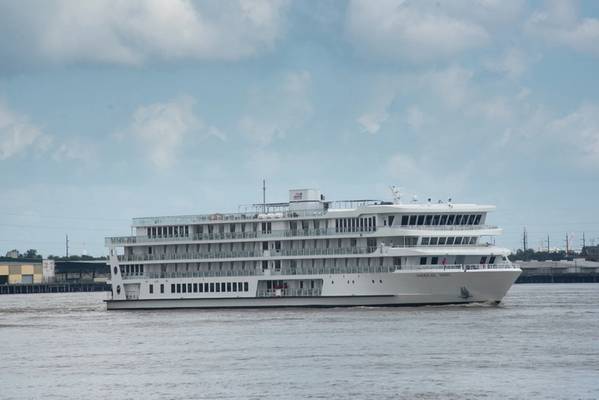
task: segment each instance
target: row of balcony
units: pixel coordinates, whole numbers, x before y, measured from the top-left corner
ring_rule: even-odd
[[[356,231],[352,232],[344,231],[340,231],[334,228],[321,228],[319,229],[283,230],[276,230],[265,232],[261,231],[231,232],[194,234],[189,236],[167,236],[161,235],[153,237],[145,236],[133,236],[111,237],[106,237],[106,245],[123,245],[158,242],[169,241],[198,241],[221,240],[270,238],[303,237],[327,236],[332,235],[358,235],[372,233],[369,231]],[[467,231],[497,229],[497,226],[487,225],[475,225],[443,226],[439,225],[435,226],[419,226],[407,226],[397,227],[397,229],[407,230],[430,231]]]
[[[282,219],[316,217],[324,215],[327,211],[323,209],[316,209],[312,210],[302,210],[259,213],[218,213],[198,215],[169,216],[133,218],[133,226],[177,225],[193,224],[220,221],[245,221]]]
[[[502,263],[492,264],[449,264],[445,265],[439,264],[417,265],[370,266],[361,266],[357,265],[338,267],[310,267],[282,268],[278,270],[263,270],[260,268],[256,269],[236,270],[197,271],[179,272],[152,272],[139,275],[123,275],[123,279],[127,280],[138,279],[166,279],[189,278],[229,277],[252,276],[322,275],[343,274],[384,273],[391,273],[401,271],[466,271],[483,270],[516,269],[520,266],[510,263]]]
[[[299,249],[285,249],[268,251],[259,251],[253,250],[225,252],[187,253],[159,254],[127,255],[119,255],[117,260],[125,262],[156,261],[190,260],[195,259],[210,259],[251,258],[281,256],[301,256],[324,255],[350,255],[367,254],[375,252],[378,248],[376,247],[362,247],[340,248],[321,248]]]

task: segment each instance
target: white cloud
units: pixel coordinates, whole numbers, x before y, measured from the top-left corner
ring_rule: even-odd
[[[189,97],[182,97],[166,103],[157,103],[138,107],[133,114],[131,124],[124,134],[129,134],[141,143],[149,159],[154,166],[160,169],[167,168],[174,164],[186,138],[192,133],[201,138],[212,136],[224,140],[226,136],[216,128],[205,125],[200,118],[193,113],[193,99]]]
[[[441,196],[445,199],[462,191],[469,179],[472,161],[464,161],[459,169],[450,168],[450,170],[446,169],[455,163],[441,158],[433,158],[423,155],[416,157],[403,153],[396,153],[388,157],[381,175],[387,177],[388,181],[397,183],[403,188],[409,191],[416,192],[422,196],[427,196],[434,195]]]
[[[52,140],[51,136],[46,134],[37,126],[30,122],[27,116],[18,114],[10,109],[5,103],[0,102],[0,160],[8,159],[28,150],[37,151],[45,151],[49,146]]]
[[[56,161],[62,161],[75,160],[87,163],[94,161],[96,161],[95,145],[91,143],[84,143],[79,137],[71,137],[73,138],[63,139],[53,150],[52,159]]]
[[[529,55],[521,49],[516,47],[510,47],[504,51],[504,53],[499,57],[488,60],[484,63],[488,70],[502,74],[511,79],[516,79],[522,76],[528,69],[532,63],[538,59],[538,57]]]
[[[574,49],[579,52],[599,56],[599,19],[593,18],[580,18],[574,3],[561,0],[549,2],[547,8],[534,12],[526,23],[526,31],[533,36],[539,37],[552,44],[567,46]]]
[[[408,124],[412,129],[417,130],[421,129],[425,122],[425,116],[423,112],[416,106],[411,106],[407,109],[406,116],[406,120]]]
[[[26,49],[18,49],[0,40],[0,58],[4,53],[27,60],[34,59],[62,64],[69,63],[100,63],[138,65],[149,59],[168,60],[182,59],[223,60],[234,60],[255,55],[259,52],[272,48],[282,33],[287,0],[277,0],[213,2],[193,2],[186,0],[89,0],[82,2],[66,0],[54,0],[41,3],[26,1],[0,6],[0,34],[20,39],[21,45],[26,41]]]
[[[363,114],[357,118],[357,121],[362,127],[365,132],[371,134],[375,134],[381,129],[381,125],[388,119],[389,115],[385,110],[381,110]]]
[[[459,66],[455,65],[447,68],[430,72],[426,72],[421,75],[420,80],[421,84],[426,87],[450,109],[457,109],[471,103],[472,99],[475,95],[475,90],[472,84],[472,79],[474,75],[473,71]]]
[[[573,147],[582,158],[583,163],[599,166],[599,105],[595,104],[586,104],[581,106],[573,112],[563,117],[555,119],[548,123],[546,130],[552,136],[560,141]]]
[[[239,120],[239,128],[245,136],[255,143],[262,146],[270,144],[276,139],[284,138],[289,131],[301,125],[313,112],[310,99],[311,81],[311,74],[305,70],[287,73],[278,84],[269,88],[258,88],[252,93],[249,108]]]
[[[428,2],[424,1],[412,2],[400,0],[386,0],[373,3],[367,0],[352,0],[348,7],[346,26],[349,37],[356,46],[366,53],[380,55],[385,57],[415,61],[424,61],[453,56],[467,50],[480,47],[489,42],[489,35],[485,28],[474,19],[468,19],[460,18],[459,13],[452,14],[452,10],[436,7],[434,2]]]

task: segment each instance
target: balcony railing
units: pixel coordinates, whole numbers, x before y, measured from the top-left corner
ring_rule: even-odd
[[[158,235],[153,237],[145,236],[136,236],[106,237],[105,242],[107,246],[138,244],[143,243],[189,241],[233,240],[246,239],[275,238],[302,237],[331,236],[357,236],[372,233],[375,231],[339,231],[334,228],[322,228],[318,229],[278,230],[264,232],[262,231],[210,233],[196,234],[185,236],[170,236]],[[392,227],[398,229],[424,231],[432,231],[436,230],[449,231],[471,231],[487,229],[498,229],[498,226],[486,225],[461,225],[455,226],[451,225],[423,226],[408,226]]]
[[[179,253],[157,254],[129,255],[119,255],[117,260],[129,262],[152,261],[168,261],[183,260],[206,259],[227,259],[250,258],[275,257],[296,256],[329,255],[341,255],[364,254],[372,253],[376,251],[377,247],[353,247],[349,248],[321,248],[299,249],[289,249],[258,251],[254,250],[226,252],[200,253]]]
[[[413,230],[448,230],[453,231],[470,230],[498,229],[498,226],[490,225],[406,225],[404,226],[392,227],[395,228]]]
[[[418,265],[368,266],[360,266],[356,265],[344,267],[312,267],[282,268],[279,270],[267,270],[257,269],[235,270],[196,271],[180,272],[167,272],[147,273],[144,275],[123,275],[123,279],[127,280],[140,279],[166,279],[189,278],[228,277],[253,276],[277,276],[300,275],[322,275],[345,274],[388,273],[407,271],[420,271],[449,272],[485,270],[512,269],[518,269],[520,266],[509,263],[498,263],[496,264],[450,264],[444,265],[440,264]]]
[[[298,288],[296,289],[290,288],[286,289],[264,290],[259,290],[257,293],[257,297],[310,297],[321,296],[322,290],[315,288],[314,289],[308,288]]]
[[[133,218],[133,226],[140,227],[145,226],[168,225],[180,225],[210,222],[229,221],[243,221],[283,219],[302,218],[320,216],[324,215],[327,211],[323,209],[319,210],[298,210],[292,211],[286,210],[279,212],[255,213],[250,212],[236,213],[218,213],[197,215],[168,216]]]
[[[150,243],[160,241],[193,241],[224,240],[247,239],[265,238],[288,237],[306,237],[336,235],[356,235],[370,233],[370,231],[366,231],[344,232],[338,231],[334,228],[321,228],[317,229],[281,230],[249,232],[223,232],[196,234],[188,236],[170,236],[158,235],[154,237],[140,236],[106,237],[106,245],[134,244],[143,243]]]

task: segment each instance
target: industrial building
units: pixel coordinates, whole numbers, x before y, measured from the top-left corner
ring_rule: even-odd
[[[24,258],[0,257],[0,285],[5,284],[28,284],[43,283],[43,272],[42,259],[38,258],[28,259]]]

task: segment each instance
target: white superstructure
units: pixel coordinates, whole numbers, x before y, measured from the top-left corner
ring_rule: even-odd
[[[500,228],[486,224],[487,213],[495,206],[443,203],[401,204],[398,193],[394,192],[395,201],[355,200],[329,202],[315,189],[290,190],[288,203],[274,203],[249,206],[239,213],[133,218],[134,236],[105,238],[110,254],[112,299],[107,301],[108,309],[218,307],[354,306],[440,304],[477,302],[500,302],[521,271],[507,260],[509,250],[491,245],[488,239],[501,233]]]

